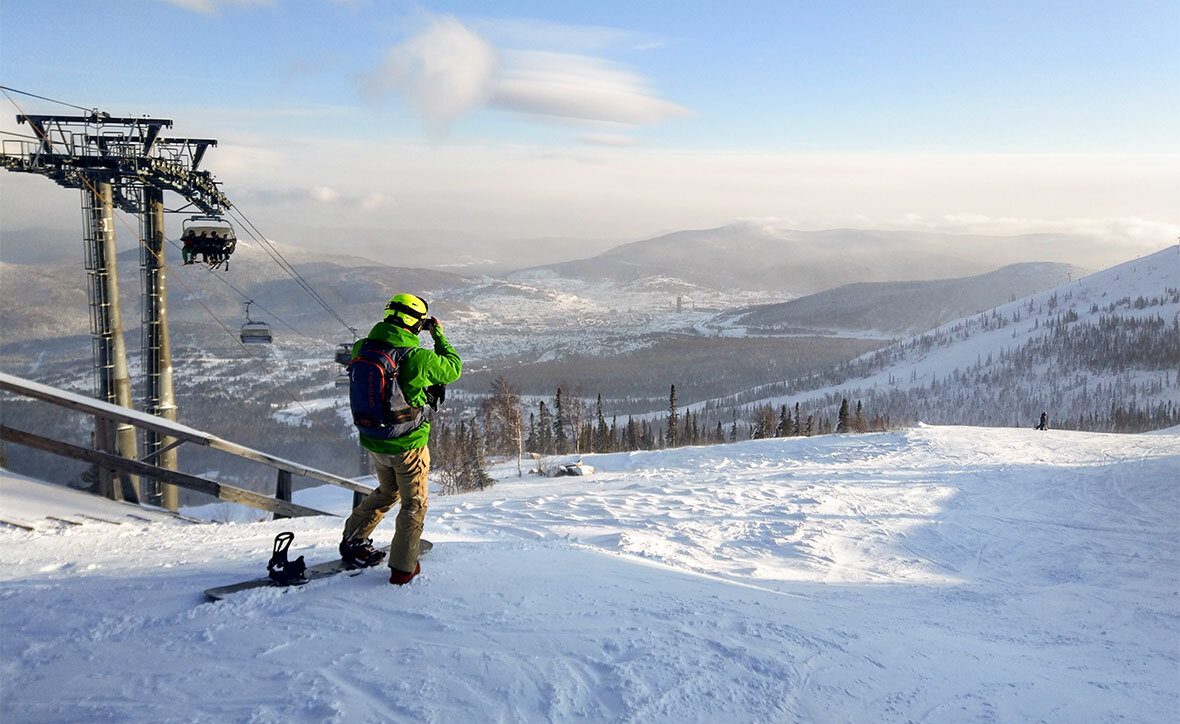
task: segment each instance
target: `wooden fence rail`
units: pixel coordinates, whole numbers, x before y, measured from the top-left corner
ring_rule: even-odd
[[[272,512],[278,517],[285,517],[332,514],[291,503],[292,475],[299,475],[364,494],[371,492],[371,488],[348,479],[231,442],[190,427],[141,412],[61,390],[0,372],[0,389],[9,392],[88,414],[97,418],[130,424],[140,429],[152,430],[175,439],[174,446],[186,443],[201,445],[269,466],[277,470],[276,497],[270,497],[193,475],[161,468],[143,460],[134,460],[40,436],[5,425],[0,425],[0,439],[90,463],[118,472],[136,475],[208,494],[223,500]]]

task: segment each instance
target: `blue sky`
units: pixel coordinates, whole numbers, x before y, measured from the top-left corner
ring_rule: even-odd
[[[635,238],[661,230],[718,224],[737,217],[770,217],[798,225],[937,224],[939,219],[1028,219],[1031,226],[1136,219],[1166,226],[1177,222],[1175,161],[1180,150],[1180,3],[1172,1],[806,2],[386,2],[379,0],[113,0],[109,2],[0,0],[0,84],[113,113],[170,117],[180,132],[222,140],[210,163],[236,199],[280,220],[304,194],[323,208],[305,210],[313,226],[345,212],[354,223],[539,235]],[[64,108],[14,95],[27,112],[69,112]],[[994,188],[1036,182],[1007,201]]]

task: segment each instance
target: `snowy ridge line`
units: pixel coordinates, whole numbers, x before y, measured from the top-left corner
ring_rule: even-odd
[[[761,385],[733,395],[692,404],[693,411],[731,406],[800,404],[806,414],[831,414],[842,398],[865,400],[869,413],[893,413],[896,419],[925,420],[947,424],[1007,424],[1033,422],[1042,410],[1051,410],[1055,419],[1076,419],[1109,411],[1123,402],[1149,406],[1174,402],[1180,376],[1145,358],[1127,357],[1125,371],[1105,372],[1080,366],[1078,360],[1049,358],[1027,375],[1003,368],[1040,349],[1055,353],[1049,342],[1064,329],[1108,328],[1114,319],[1128,329],[1159,318],[1165,326],[1151,333],[1160,344],[1177,344],[1171,331],[1180,316],[1180,245],[1152,254],[969,317],[949,322],[838,366],[834,371],[781,383],[793,391],[768,394],[776,385]],[[847,374],[843,382],[832,381]]]

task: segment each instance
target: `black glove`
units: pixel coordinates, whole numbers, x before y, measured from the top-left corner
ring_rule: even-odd
[[[427,387],[425,391],[428,405],[436,412],[440,404],[445,401],[446,393],[446,386],[440,384]]]
[[[422,327],[422,331],[433,332],[439,325],[439,320],[435,317],[431,316],[423,320]]]

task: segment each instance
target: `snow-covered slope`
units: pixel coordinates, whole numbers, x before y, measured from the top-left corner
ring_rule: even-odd
[[[832,415],[841,398],[863,401],[867,414],[931,422],[1011,425],[1034,424],[1043,410],[1053,421],[1098,429],[1135,429],[1117,424],[1116,416],[1175,417],[1180,389],[1180,246],[1174,246],[1051,289],[944,325],[866,355],[813,378],[791,381],[775,395],[752,391],[742,402],[758,400],[775,406],[801,404],[801,412]]]
[[[588,478],[508,479],[481,493],[433,499],[426,534],[437,544],[418,579],[405,588],[390,587],[379,570],[317,582],[295,591],[264,589],[211,605],[200,590],[262,573],[277,531],[295,530],[294,553],[316,560],[334,557],[341,520],[322,518],[230,525],[90,524],[37,532],[0,528],[0,720],[15,722],[707,721],[1167,721],[1180,707],[1180,649],[1175,634],[1179,611],[1180,434],[1125,435],[1008,429],[923,427],[892,433],[751,441],[726,446],[586,457],[601,472]],[[302,502],[344,512],[351,494],[332,488],[304,492]]]

